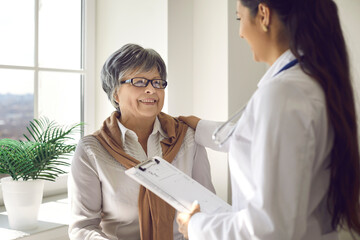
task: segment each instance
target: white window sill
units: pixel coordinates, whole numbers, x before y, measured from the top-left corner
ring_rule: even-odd
[[[70,219],[68,203],[67,196],[66,194],[59,195],[43,199],[43,202],[40,208],[38,220],[38,227],[30,230],[23,231],[13,230],[9,227],[7,214],[4,206],[0,207],[0,232],[1,240],[13,240],[17,239],[24,240],[69,240],[67,232],[69,220]]]

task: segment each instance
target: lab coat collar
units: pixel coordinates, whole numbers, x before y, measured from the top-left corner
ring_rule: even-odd
[[[289,49],[283,53],[272,65],[267,71],[261,79],[258,84],[258,87],[260,87],[266,83],[270,82],[274,77],[282,68],[283,67],[290,62],[295,59],[295,57],[292,53],[290,49]]]

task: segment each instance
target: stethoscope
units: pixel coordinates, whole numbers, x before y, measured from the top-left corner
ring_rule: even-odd
[[[232,121],[241,117],[245,109],[246,109],[247,103],[242,106],[238,112],[237,112],[224,123],[217,128],[215,130],[213,133],[212,138],[215,143],[219,146],[222,147],[223,144],[228,140],[235,130],[236,126],[236,124],[230,127],[230,129],[227,128]],[[298,59],[294,59],[288,63],[277,72],[273,77],[274,77],[283,71],[288,69],[292,67],[298,63]]]

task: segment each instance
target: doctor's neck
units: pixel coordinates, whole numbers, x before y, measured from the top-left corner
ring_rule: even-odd
[[[280,48],[272,48],[271,53],[270,52],[269,57],[267,61],[265,62],[270,66],[285,52],[290,48],[289,45],[285,45]]]

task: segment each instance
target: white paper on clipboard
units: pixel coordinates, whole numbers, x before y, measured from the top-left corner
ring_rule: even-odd
[[[189,212],[192,204],[196,199],[200,203],[201,212],[208,213],[223,212],[227,212],[231,211],[231,206],[199,183],[174,166],[169,163],[165,160],[159,157],[155,157],[125,171],[127,175],[157,195],[177,210],[181,212]]]

